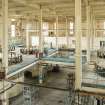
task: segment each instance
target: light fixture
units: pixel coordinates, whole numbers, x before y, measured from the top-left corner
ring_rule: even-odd
[[[15,19],[11,19],[11,21],[15,21]]]

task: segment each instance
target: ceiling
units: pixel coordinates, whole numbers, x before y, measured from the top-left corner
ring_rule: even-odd
[[[40,12],[41,8],[43,12],[43,17],[47,19],[49,19],[50,16],[50,19],[54,19],[57,15],[58,16],[62,17],[63,20],[66,16],[70,17],[70,18],[75,16],[75,0],[8,0],[9,2],[9,17],[16,17],[14,18],[21,17],[25,18],[28,17],[35,17],[35,18],[40,16]],[[101,18],[105,18],[105,0],[82,0],[82,16],[85,17],[86,17],[86,5],[90,5],[94,15],[96,16],[94,17]],[[0,0],[1,1],[3,0]]]

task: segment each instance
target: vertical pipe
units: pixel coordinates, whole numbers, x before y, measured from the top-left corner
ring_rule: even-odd
[[[82,72],[82,67],[81,52],[81,38],[82,34],[81,27],[81,0],[75,0],[75,29],[76,43],[76,76],[75,87],[77,90],[81,88],[81,84]]]

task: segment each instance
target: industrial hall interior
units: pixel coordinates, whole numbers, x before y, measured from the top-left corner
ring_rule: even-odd
[[[0,0],[0,105],[105,105],[105,38],[105,0],[37,0]]]

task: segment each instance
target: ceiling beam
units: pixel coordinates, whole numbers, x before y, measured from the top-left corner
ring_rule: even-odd
[[[97,1],[93,1],[89,2],[90,5],[95,6],[101,6],[99,5],[103,6],[101,5],[105,6],[105,1],[99,1],[101,0]]]
[[[16,3],[18,3],[26,6],[27,7],[33,8],[36,9],[40,9],[40,5],[36,4],[29,4],[24,0],[12,0]]]
[[[89,1],[88,0],[84,0],[86,6],[90,5],[89,4]]]

